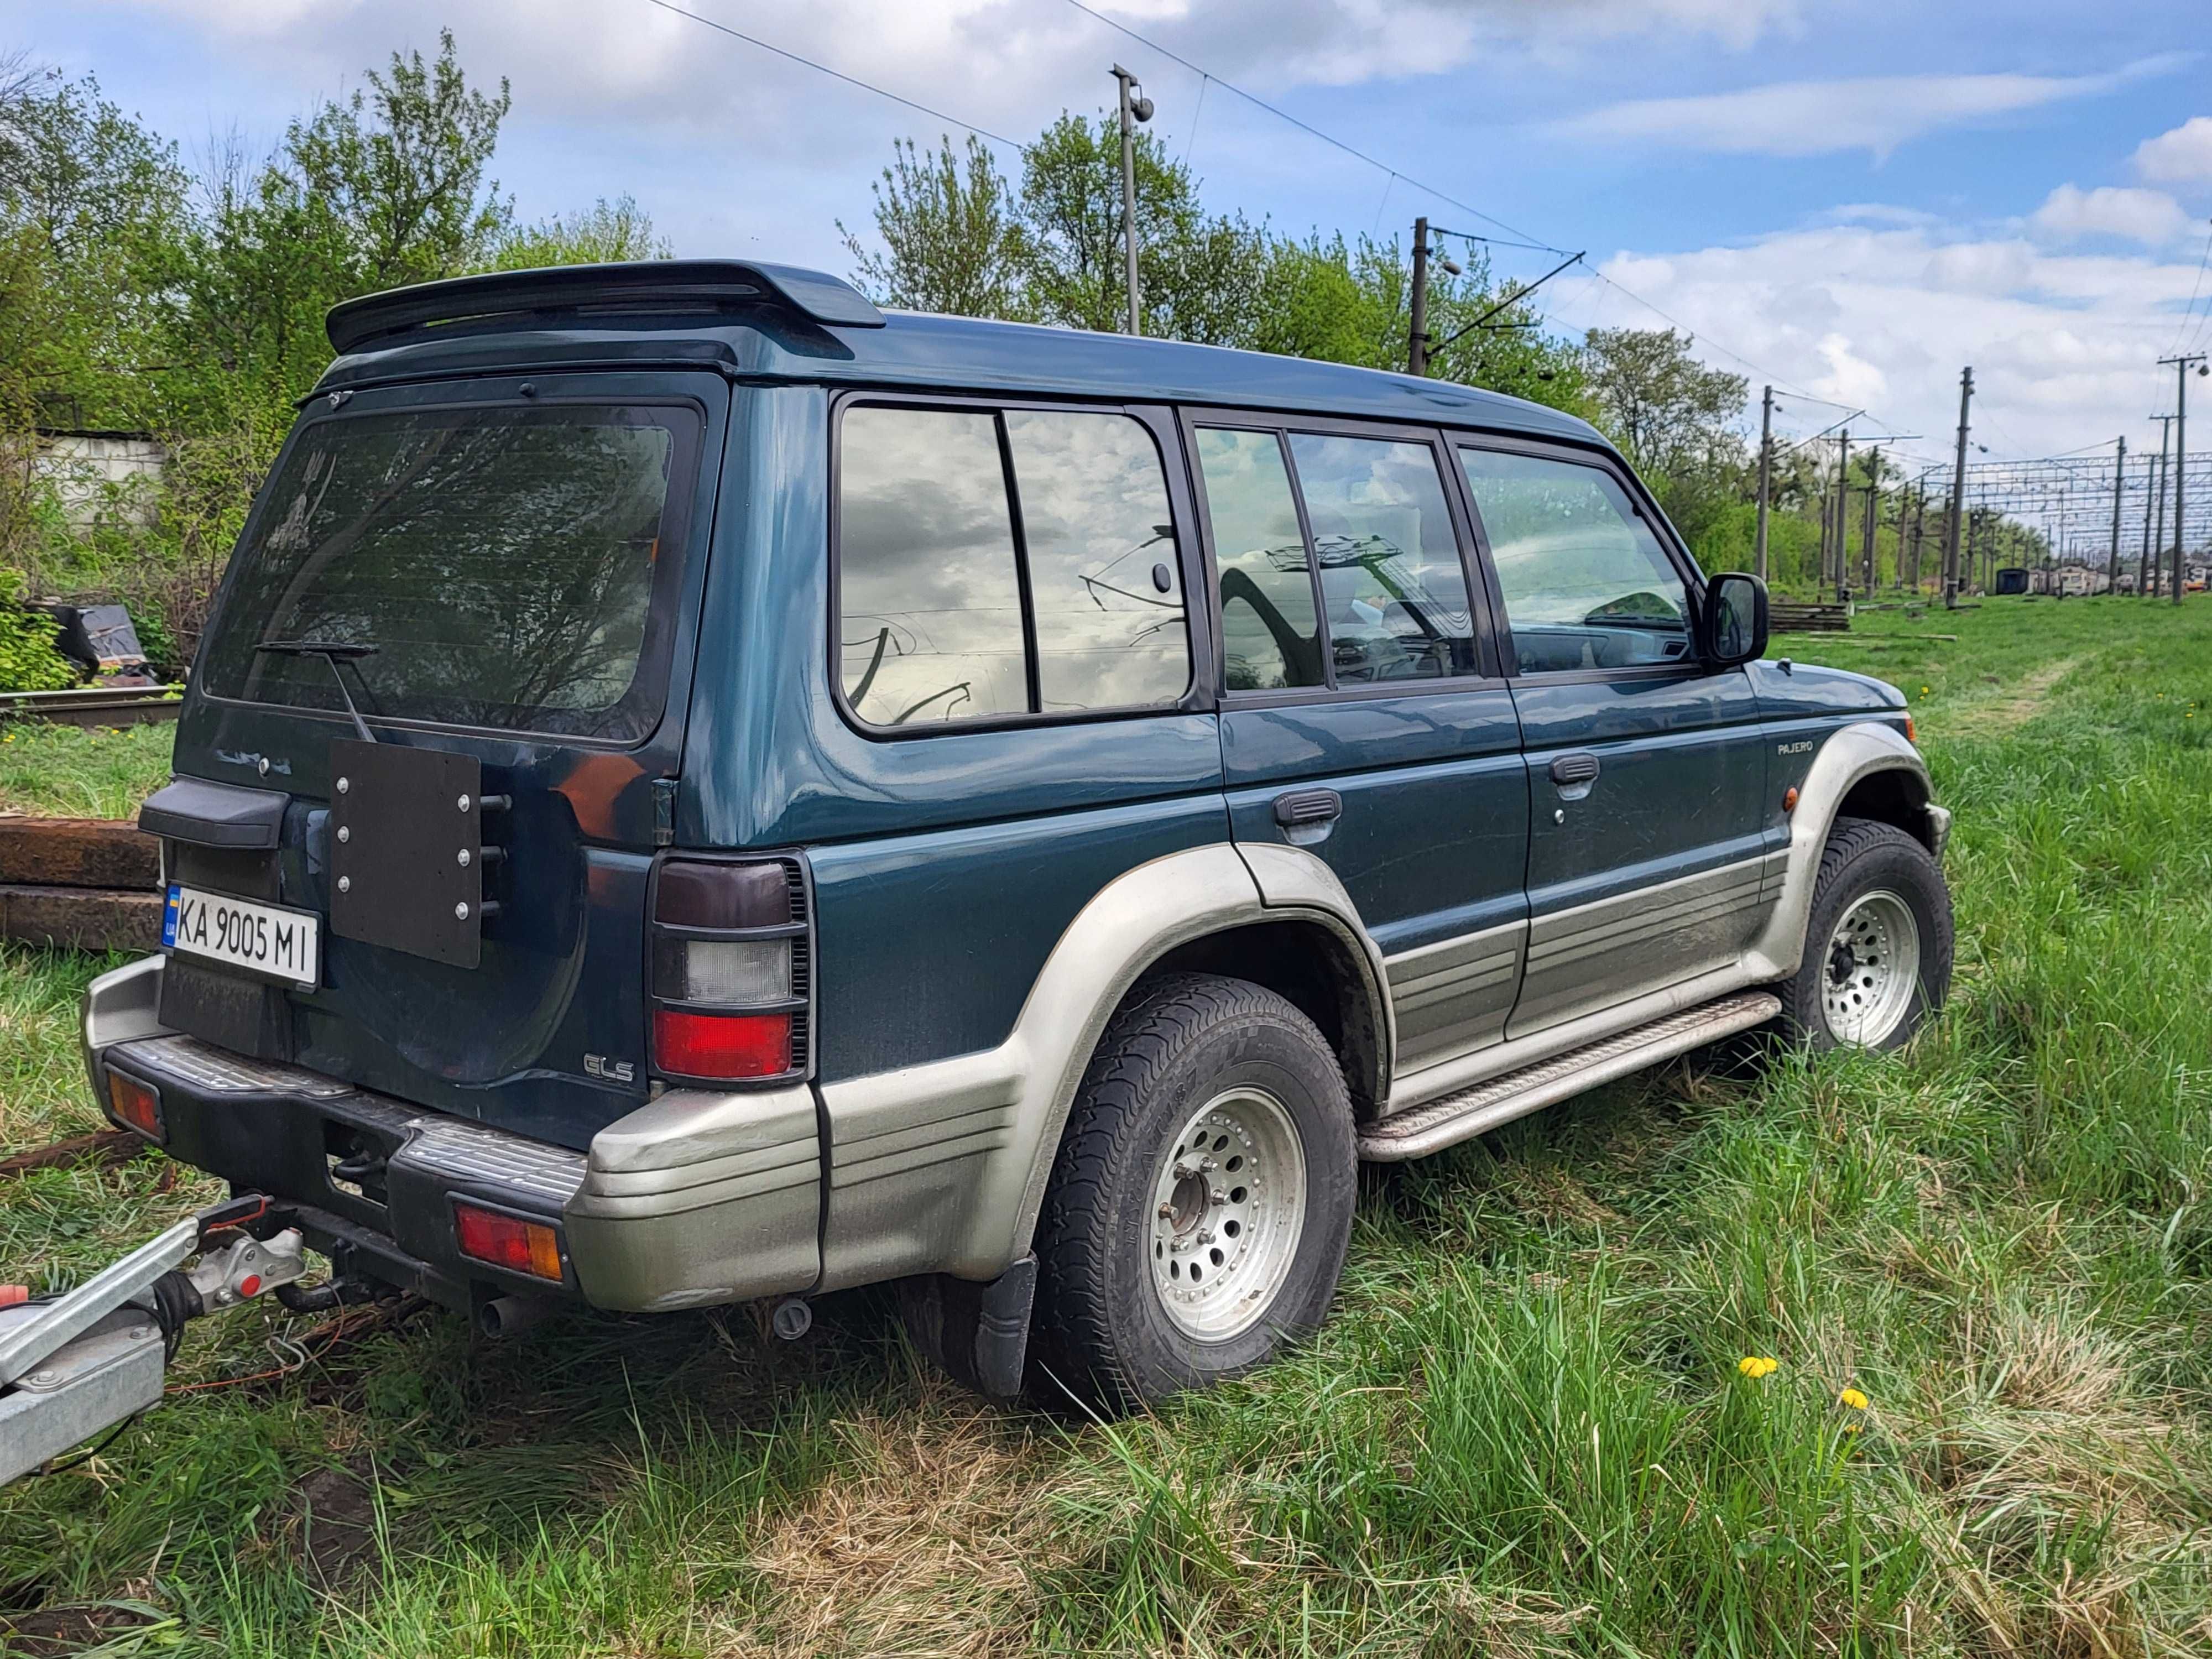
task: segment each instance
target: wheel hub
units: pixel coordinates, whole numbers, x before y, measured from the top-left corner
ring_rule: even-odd
[[[1189,1117],[1164,1153],[1156,1182],[1147,1245],[1152,1283],[1170,1320],[1190,1335],[1222,1341],[1249,1328],[1264,1315],[1289,1273],[1303,1226],[1306,1180],[1304,1152],[1286,1109],[1274,1097],[1258,1088],[1241,1087],[1217,1096]]]
[[[1881,889],[1861,896],[1844,911],[1829,943],[1823,1006],[1829,1032],[1840,1045],[1876,1047],[1893,1035],[1908,1014],[1919,978],[1920,933],[1910,906],[1895,892]]]

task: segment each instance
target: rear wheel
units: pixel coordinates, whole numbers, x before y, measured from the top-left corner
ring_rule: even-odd
[[[1819,868],[1800,969],[1775,988],[1784,1005],[1782,1021],[1788,1032],[1817,1048],[1856,1047],[1883,1050],[1901,1047],[1944,1002],[1952,969],[1954,934],[1951,902],[1940,866],[1920,842],[1894,826],[1870,820],[1840,818],[1833,828]]]
[[[1337,1059],[1310,1019],[1279,995],[1244,981],[1206,975],[1174,975],[1144,988],[1109,1024],[1073,1105],[1037,1224],[1039,1279],[1030,1350],[1030,1389],[1041,1402],[1121,1411],[1225,1378],[1262,1362],[1324,1319],[1341,1269],[1353,1207],[1358,1164],[1348,1093]]]

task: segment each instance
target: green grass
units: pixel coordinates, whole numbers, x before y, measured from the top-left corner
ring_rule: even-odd
[[[1867,669],[1905,686],[1956,827],[1949,860],[1961,931],[1950,1012],[1904,1056],[1790,1059],[1755,1079],[1670,1070],[1609,1088],[1368,1184],[1337,1316],[1313,1347],[1234,1387],[1107,1430],[978,1407],[914,1360],[878,1293],[830,1298],[806,1342],[763,1347],[748,1315],[556,1322],[495,1349],[428,1315],[374,1330],[277,1381],[173,1397],[93,1464],[0,1493],[0,1594],[17,1607],[131,1600],[159,1616],[119,1650],[248,1655],[878,1653],[2184,1655],[2212,1651],[2212,609],[2105,599],[1868,617],[1852,636],[1782,641],[1777,653]],[[197,1200],[146,1158],[116,1170],[52,1170],[0,1188],[0,1259],[42,1283],[64,1279]],[[0,957],[0,1131],[18,1144],[88,1127],[69,1012],[88,963],[15,951]],[[285,1326],[258,1309],[194,1328],[179,1376],[198,1382],[270,1369]],[[336,1470],[357,1504],[348,1565],[306,1511]],[[1764,1379],[1738,1374],[1747,1354],[1779,1362]]]
[[[132,817],[143,798],[167,781],[176,727],[173,723],[152,723],[119,728],[84,728],[28,720],[0,721],[0,813],[117,819]]]

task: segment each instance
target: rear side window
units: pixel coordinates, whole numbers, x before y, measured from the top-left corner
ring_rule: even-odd
[[[854,714],[872,725],[898,728],[1014,716],[1174,706],[1189,685],[1189,646],[1173,526],[1159,451],[1142,423],[1122,414],[1054,410],[955,410],[860,404],[845,411],[839,436],[839,683]]]
[[[1226,689],[1232,691],[1262,691],[1324,684],[1310,562],[1279,438],[1275,433],[1200,428],[1196,438],[1218,574]]]
[[[365,714],[634,741],[648,733],[659,715],[675,595],[671,589],[697,462],[702,417],[685,406],[554,406],[422,410],[330,419],[305,429],[268,487],[203,657],[202,682],[215,696],[335,711],[343,707],[329,657],[261,649],[268,643],[342,646],[346,690]]]
[[[1523,672],[1557,672],[1668,663],[1690,655],[1689,609],[1686,586],[1648,523],[1637,513],[1621,483],[1601,466],[1516,453],[1465,448],[1459,451],[1498,580],[1520,667]]]
[[[1436,453],[1427,444],[1352,436],[1292,434],[1290,441],[1321,578],[1335,684],[1342,685],[1474,674],[1477,670],[1471,610],[1455,527],[1449,511]]]

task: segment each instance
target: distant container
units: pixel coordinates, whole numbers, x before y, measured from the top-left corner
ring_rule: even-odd
[[[2031,592],[2031,573],[2027,568],[2021,567],[1999,568],[1995,574],[1994,592],[1998,595],[2021,595]]]

